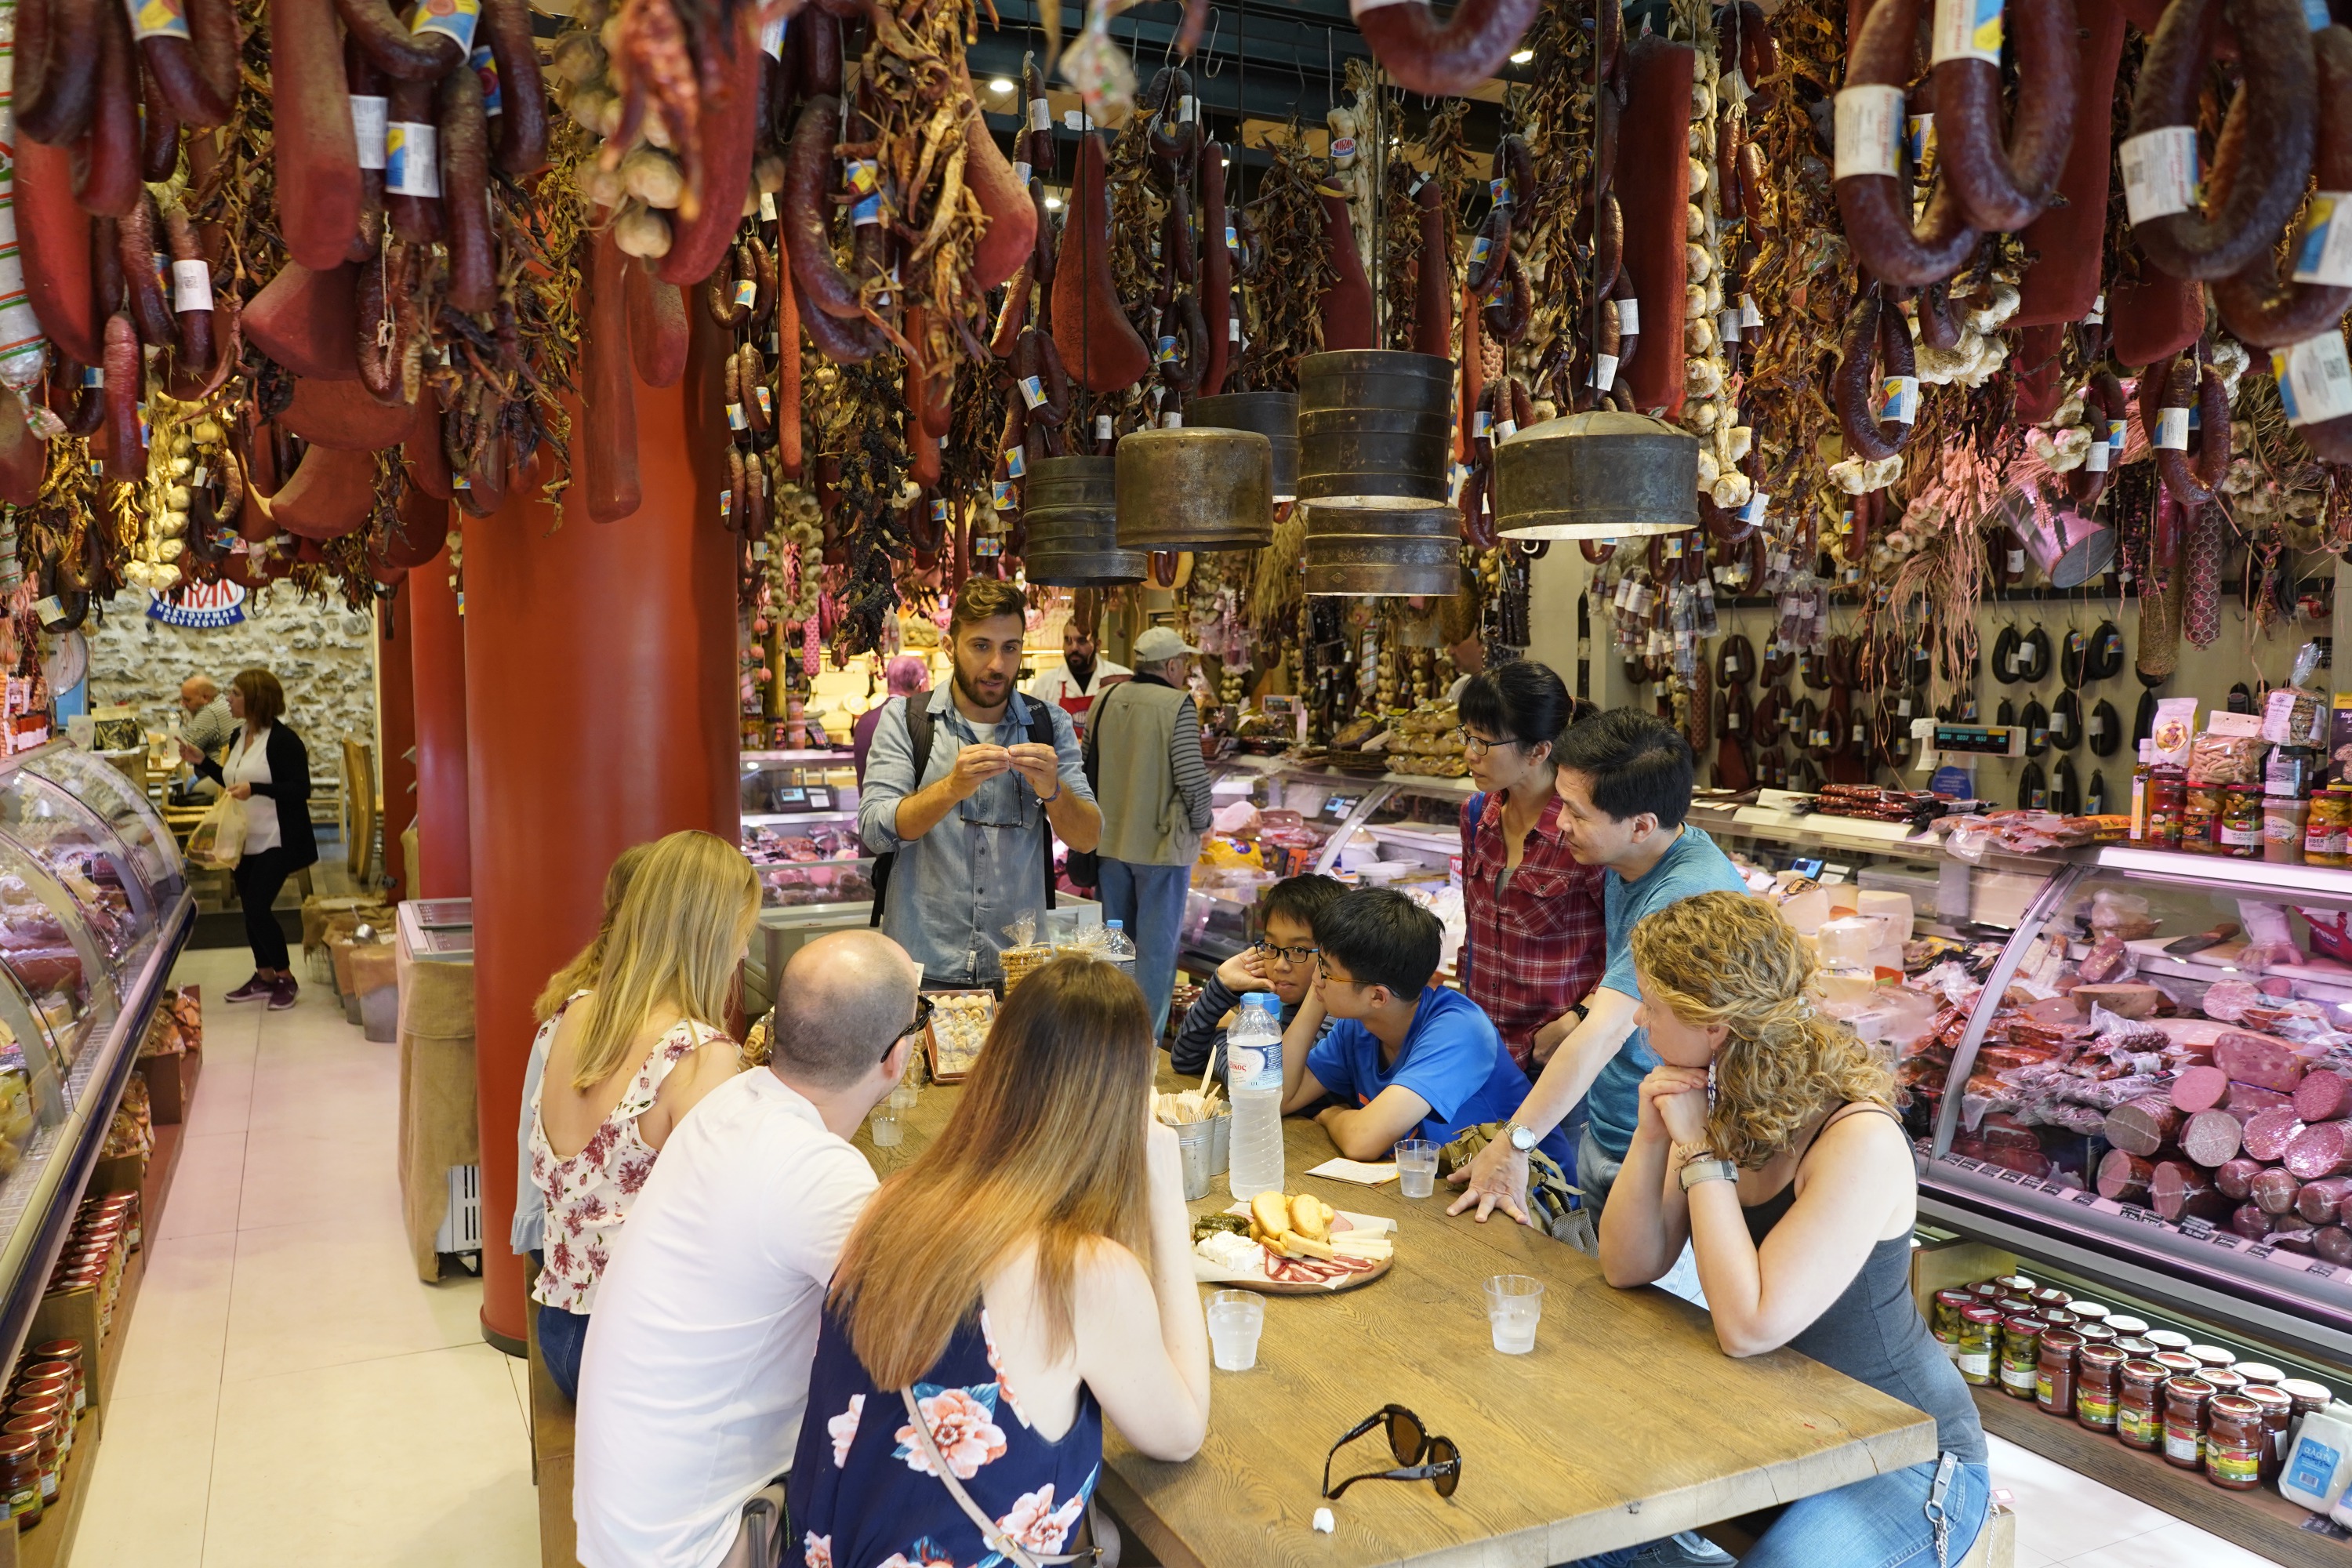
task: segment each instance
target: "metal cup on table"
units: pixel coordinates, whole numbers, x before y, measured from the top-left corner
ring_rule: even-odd
[[[1215,1367],[1220,1371],[1241,1372],[1254,1368],[1264,1320],[1265,1303],[1261,1297],[1248,1290],[1228,1289],[1211,1293],[1206,1301],[1206,1320]]]
[[[1525,1275],[1498,1275],[1486,1279],[1484,1289],[1494,1350],[1503,1353],[1522,1354],[1532,1352],[1542,1309],[1542,1299],[1545,1288],[1541,1280]]]
[[[1189,1203],[1209,1196],[1214,1170],[1213,1152],[1217,1118],[1173,1124],[1181,1161],[1181,1177],[1184,1200]]]
[[[1439,1161],[1439,1146],[1428,1140],[1414,1139],[1397,1142],[1392,1152],[1399,1172],[1401,1195],[1408,1199],[1428,1198],[1433,1194]]]
[[[1226,1174],[1230,1167],[1232,1119],[1229,1104],[1220,1104],[1208,1124],[1213,1128],[1210,1158],[1210,1171],[1213,1177]]]

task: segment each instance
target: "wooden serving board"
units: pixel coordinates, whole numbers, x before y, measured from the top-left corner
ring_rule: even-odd
[[[1254,1276],[1233,1276],[1212,1282],[1222,1288],[1247,1289],[1264,1294],[1309,1296],[1340,1293],[1360,1288],[1383,1277],[1393,1266],[1393,1257],[1378,1261],[1370,1270],[1349,1274],[1328,1283],[1314,1283],[1277,1281],[1260,1274]]]

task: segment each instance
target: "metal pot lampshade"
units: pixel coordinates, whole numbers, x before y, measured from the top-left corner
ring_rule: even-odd
[[[1687,531],[1697,526],[1697,438],[1675,426],[1647,416],[1597,409],[1542,422],[1519,430],[1495,447],[1494,460],[1495,504],[1498,533],[1517,539],[1590,539],[1634,537]]]
[[[1309,595],[1448,596],[1460,591],[1459,513],[1450,505],[1414,507],[1340,507],[1307,502],[1305,510],[1304,591]]]
[[[2105,572],[2114,561],[2117,540],[2114,529],[2068,510],[2028,508],[2013,525],[2030,556],[2055,589],[2073,589]]]
[[[1267,437],[1248,430],[1186,427],[1137,430],[1120,439],[1115,453],[1117,543],[1124,551],[1213,551],[1260,549],[1273,542],[1272,446]]]
[[[1268,438],[1272,452],[1272,499],[1277,505],[1297,499],[1299,465],[1299,396],[1294,392],[1255,391],[1192,398],[1182,407],[1185,427],[1254,431]]]
[[[1447,501],[1452,455],[1453,362],[1441,357],[1397,351],[1349,349],[1304,356],[1299,361],[1299,500],[1339,508],[1419,508]]]
[[[1148,564],[1142,552],[1120,549],[1117,535],[1116,458],[1080,456],[1042,459],[1030,465],[1025,481],[1024,513],[1028,539],[1024,559],[1024,577],[1032,584],[1079,587],[1100,587],[1140,581]]]

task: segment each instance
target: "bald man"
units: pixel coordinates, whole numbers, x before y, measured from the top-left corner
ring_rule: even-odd
[[[825,1290],[842,1247],[877,1180],[849,1139],[873,1107],[899,1082],[919,1034],[919,970],[897,942],[871,929],[831,933],[805,946],[784,966],[771,1028],[772,1058],[710,1092],[667,1137],[603,1277],[583,1352],[572,1494],[580,1563],[592,1568],[717,1568],[724,1563],[776,1563],[778,1552],[757,1531],[774,1529],[803,1417]]]
[[[236,722],[215,681],[199,674],[186,679],[180,688],[179,703],[184,714],[179,725],[179,738],[184,746],[191,746],[205,756],[216,758],[229,739]],[[210,799],[218,793],[218,785],[200,776],[190,781],[187,793],[197,798]]]

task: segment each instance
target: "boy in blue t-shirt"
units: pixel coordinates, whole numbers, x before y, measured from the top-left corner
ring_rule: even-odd
[[[1342,1155],[1366,1161],[1387,1159],[1395,1143],[1412,1137],[1447,1143],[1465,1128],[1507,1118],[1528,1091],[1528,1080],[1510,1058],[1490,1019],[1466,996],[1429,984],[1441,958],[1442,927],[1435,916],[1394,889],[1360,889],[1341,897],[1315,917],[1319,975],[1285,1033],[1285,1112],[1290,1114],[1329,1094],[1344,1102],[1317,1114]],[[1540,1146],[1566,1169],[1572,1155],[1557,1129]],[[1318,1041],[1327,1017],[1335,1021]]]

